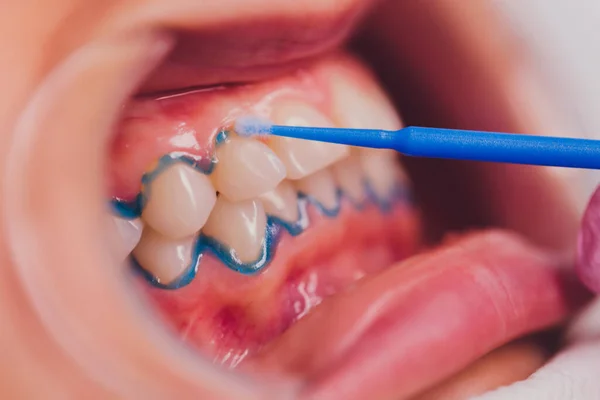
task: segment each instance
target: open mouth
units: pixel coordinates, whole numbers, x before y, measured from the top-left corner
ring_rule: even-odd
[[[124,105],[108,150],[107,185],[115,224],[111,255],[127,264],[129,288],[140,292],[175,338],[220,367],[299,383],[299,395],[318,399],[464,398],[526,377],[542,364],[552,349],[537,334],[560,326],[587,297],[568,270],[577,223],[565,184],[550,168],[407,159],[392,152],[281,138],[253,139],[238,137],[231,127],[237,117],[250,114],[267,118],[279,124],[399,130],[403,123],[497,130],[539,132],[537,121],[526,117],[531,111],[518,108],[524,94],[503,77],[517,74],[502,52],[491,56],[482,50],[490,44],[475,34],[480,19],[454,12],[442,2],[391,2],[373,8],[366,1],[282,3],[259,15],[250,6],[243,18],[215,8],[221,23],[196,29],[198,15],[181,13],[164,26],[178,25],[174,48]],[[470,370],[482,385],[460,377]],[[473,4],[482,19],[491,15]]]

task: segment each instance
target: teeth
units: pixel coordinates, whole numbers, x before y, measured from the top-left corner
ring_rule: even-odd
[[[328,169],[324,169],[297,181],[296,184],[297,189],[303,193],[312,197],[327,209],[333,209],[337,207],[337,197],[335,181],[332,171]]]
[[[388,150],[360,149],[360,161],[365,174],[375,194],[381,199],[385,199],[389,197],[395,185],[402,183],[407,184],[408,180],[406,175],[403,170],[398,161],[398,156],[396,152]]]
[[[119,261],[125,260],[139,242],[142,234],[143,224],[140,219],[129,220],[116,217],[112,217],[113,222],[116,229],[116,237],[112,236],[111,239],[114,244],[113,246],[115,255]]]
[[[298,207],[297,193],[293,185],[288,181],[282,181],[276,189],[264,194],[259,197],[267,214],[273,216],[277,217],[285,221],[292,222],[297,221],[299,216]]]
[[[190,266],[195,237],[189,237],[181,239],[174,239],[166,237],[150,229],[146,228],[143,232],[142,237],[140,242],[133,252],[134,256],[141,266],[155,277],[163,284],[168,284],[172,282],[177,278]]]
[[[332,85],[333,103],[336,108],[336,120],[341,126],[349,128],[379,129],[390,130],[398,130],[403,126],[393,106],[385,94],[376,86],[362,88],[347,79],[335,75],[332,79]]]
[[[256,200],[247,200],[239,202],[231,202],[223,196],[219,196],[215,206],[203,230],[204,235],[211,237],[228,246],[234,251],[235,255],[240,261],[244,263],[256,261],[260,254],[265,236],[267,219],[264,208],[260,201]]]
[[[287,171],[287,179],[300,179],[332,164],[349,154],[349,146],[281,137],[270,137],[269,145],[284,163]],[[312,107],[300,102],[289,101],[277,105],[273,112],[274,123],[281,125],[327,127],[333,126],[329,119]]]
[[[352,154],[351,156],[335,164],[332,169],[336,183],[348,197],[358,204],[362,203],[366,198],[366,192],[364,186],[365,173],[364,172],[361,165],[360,158]]]
[[[205,223],[216,201],[216,192],[207,176],[184,164],[176,164],[169,167],[154,179],[151,183],[148,201],[144,208],[142,216],[145,222],[158,232],[172,238],[182,238],[190,236],[200,230]]]
[[[274,189],[286,176],[285,167],[281,161],[268,146],[256,140],[248,139],[233,138],[220,146],[217,152],[218,163],[212,178],[217,190],[232,201],[238,201],[250,199]]]

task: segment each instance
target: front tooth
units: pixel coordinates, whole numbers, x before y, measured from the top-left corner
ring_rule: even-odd
[[[352,154],[350,157],[340,161],[333,166],[333,172],[336,183],[350,199],[359,204],[365,201],[367,194],[364,186],[365,174],[360,162],[360,158]]]
[[[338,206],[338,202],[335,181],[332,171],[329,169],[324,169],[299,180],[296,182],[296,186],[299,191],[316,199],[321,205],[328,209],[333,209]]]
[[[362,167],[371,187],[379,199],[388,199],[395,186],[400,183],[404,184],[408,184],[408,179],[398,160],[398,155],[395,151],[387,150],[361,149],[360,154],[360,159]]]
[[[145,228],[143,232],[140,242],[133,251],[135,257],[139,264],[162,284],[169,284],[179,277],[191,264],[192,260],[193,247],[195,238],[191,237],[180,239],[175,239],[166,237],[151,229]]]
[[[150,184],[149,197],[142,214],[144,221],[159,233],[172,238],[183,238],[192,235],[201,229],[205,223],[216,201],[216,192],[207,176],[182,163],[178,163],[169,167],[158,175]]]
[[[119,261],[125,260],[139,242],[142,235],[143,224],[140,219],[134,219],[130,220],[116,217],[112,217],[113,222],[116,230],[116,235],[111,235],[111,242],[113,240],[114,252]]]
[[[402,125],[401,121],[395,109],[385,93],[381,89],[375,85],[369,87],[363,86],[358,86],[353,82],[346,78],[341,76],[333,76],[331,81],[334,110],[337,122],[342,126],[346,128],[396,130],[401,129]]]
[[[298,220],[299,216],[297,193],[291,182],[287,181],[283,181],[276,189],[264,194],[259,197],[267,214],[289,222],[295,222]]]
[[[284,163],[287,171],[287,179],[300,179],[332,164],[349,154],[349,147],[345,145],[326,143],[282,137],[270,137],[269,145]],[[332,123],[328,118],[312,107],[304,103],[293,101],[288,101],[275,106],[272,117],[275,123],[280,125],[299,126],[332,127]]]
[[[217,151],[218,163],[213,173],[213,181],[217,190],[232,201],[239,201],[254,198],[275,188],[286,176],[285,167],[281,161],[267,145],[256,140],[236,138],[232,138],[220,146]]]
[[[230,247],[238,260],[244,263],[252,262],[258,260],[265,236],[267,219],[264,208],[259,200],[247,200],[239,202],[232,202],[223,196],[219,196],[215,206],[206,224],[203,229],[204,234]]]

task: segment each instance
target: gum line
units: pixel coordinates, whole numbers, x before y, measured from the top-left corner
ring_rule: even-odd
[[[141,266],[132,254],[130,258],[135,271],[140,274],[154,287],[167,290],[174,290],[186,286],[195,278],[204,254],[208,251],[212,252],[223,264],[232,270],[248,276],[257,273],[270,264],[283,229],[293,236],[301,234],[308,226],[309,221],[307,208],[310,203],[316,207],[320,214],[333,219],[339,214],[343,198],[347,200],[355,209],[360,210],[369,202],[376,204],[381,211],[385,213],[389,212],[394,204],[403,203],[409,206],[413,206],[414,202],[410,191],[404,186],[399,184],[392,189],[387,199],[383,199],[377,196],[366,179],[363,184],[366,195],[365,200],[361,203],[357,203],[344,193],[341,188],[336,188],[336,204],[334,208],[328,209],[313,197],[298,191],[298,220],[294,222],[285,221],[275,216],[267,215],[267,226],[263,243],[258,259],[249,263],[244,263],[239,260],[232,249],[212,238],[200,233],[193,244],[192,263],[181,276],[169,284],[164,284]],[[119,198],[112,198],[111,203],[113,211],[117,216],[126,219],[134,219],[140,217],[149,195],[152,180],[168,167],[177,163],[183,163],[206,175],[211,174],[215,167],[217,160],[204,158],[196,159],[184,153],[174,152],[160,158],[153,169],[141,177],[142,189],[130,202]],[[225,142],[229,134],[227,131],[221,131],[215,138],[216,147]]]

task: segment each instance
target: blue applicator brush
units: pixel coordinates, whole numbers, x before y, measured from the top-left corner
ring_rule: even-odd
[[[240,136],[273,135],[363,147],[392,149],[409,156],[509,163],[593,169],[600,169],[600,141],[595,140],[476,131],[419,127],[408,127],[395,131],[359,129],[304,127],[274,125],[268,121],[257,117],[242,117],[236,121],[234,129]]]

